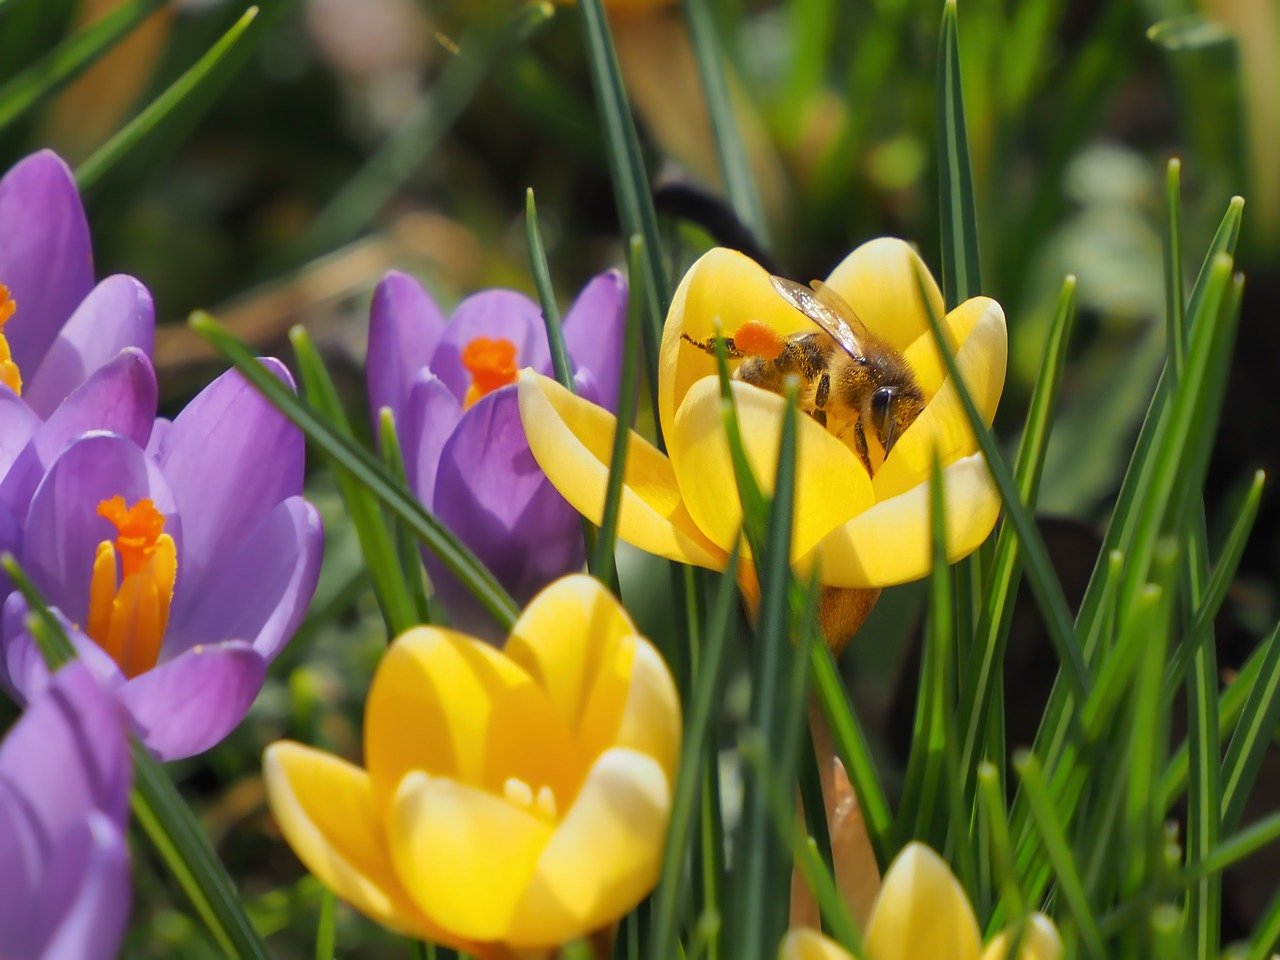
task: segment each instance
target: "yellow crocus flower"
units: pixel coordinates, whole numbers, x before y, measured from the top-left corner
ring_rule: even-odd
[[[674,682],[659,653],[640,635],[617,600],[594,580],[577,574],[555,582],[530,601],[502,651],[451,630],[417,627],[396,638],[376,671],[365,712],[364,769],[322,752],[287,740],[267,747],[264,770],[270,808],[287,841],[314,875],[355,908],[391,929],[488,957],[531,956],[607,926],[634,907],[656,885],[681,737],[681,711]]]
[[[1007,960],[1011,934],[1002,932],[983,950],[978,923],[965,892],[943,860],[924,844],[911,843],[900,852],[887,873],[866,928],[864,942],[866,955],[873,960]],[[780,960],[853,960],[848,953],[832,941],[812,929],[798,929],[786,934],[779,953]],[[1063,951],[1061,939],[1051,920],[1039,913],[1031,915],[1023,928],[1017,960],[1059,960]]]
[[[990,533],[999,511],[999,498],[961,404],[934,343],[917,281],[917,269],[928,275],[914,250],[902,240],[881,237],[856,248],[825,282],[851,305],[868,329],[905,357],[928,404],[870,477],[856,452],[809,417],[799,419],[797,493],[791,558],[800,573],[818,563],[822,583],[833,588],[873,589],[921,578],[931,569],[927,482],[933,455],[940,457],[945,485],[949,558],[954,561],[975,550]],[[764,268],[738,252],[715,248],[696,261],[677,289],[666,320],[659,359],[658,415],[668,447],[667,456],[632,432],[618,526],[619,538],[645,551],[690,564],[721,570],[739,533],[741,514],[722,417],[715,358],[686,342],[764,325],[783,337],[817,328],[778,294]],[[615,417],[528,369],[518,385],[522,419],[534,457],[554,485],[574,507],[597,524],[602,518]],[[991,423],[1004,385],[1008,338],[1003,311],[995,300],[976,296],[946,314],[943,324],[961,373],[986,423]],[[749,457],[758,481],[771,488],[785,405],[783,397],[736,380],[731,384]],[[942,295],[930,277],[926,291],[936,315],[943,315]]]

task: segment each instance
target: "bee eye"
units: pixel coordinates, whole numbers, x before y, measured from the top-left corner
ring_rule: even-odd
[[[883,387],[874,391],[870,400],[871,425],[878,436],[884,437],[889,408],[894,395],[893,388]]]

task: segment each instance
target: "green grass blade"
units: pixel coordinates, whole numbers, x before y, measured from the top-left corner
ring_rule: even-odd
[[[135,778],[130,807],[153,846],[227,957],[267,960],[268,954],[247,916],[242,901],[201,826],[161,766],[135,738],[130,737]],[[11,554],[0,556],[0,565],[27,602],[33,627],[47,664],[52,671],[75,658],[76,652],[60,621]]]
[[[643,241],[638,235],[632,237],[628,252],[628,300],[621,375],[616,408],[616,426],[611,448],[610,465],[601,523],[596,536],[594,569],[613,569],[613,559],[629,443],[629,425],[633,422],[637,397],[637,381],[640,364],[640,349],[645,307],[645,289],[642,276],[644,258]]]
[[[0,132],[25,115],[27,111],[85,70],[113,47],[147,16],[164,4],[167,0],[129,0],[64,41],[56,48],[0,87]]]
[[[980,811],[985,823],[1000,889],[1000,902],[1003,916],[1015,921],[1027,913],[1027,903],[1020,886],[1013,855],[1013,851],[1008,829],[1008,816],[1005,804],[1004,789],[997,769],[993,763],[983,762],[977,770],[978,795],[980,799]]]
[[[1280,810],[1257,821],[1221,843],[1195,866],[1187,869],[1172,879],[1171,886],[1176,889],[1190,885],[1207,876],[1218,874],[1251,856],[1263,848],[1280,840]]]
[[[953,351],[941,328],[941,323],[926,295],[921,267],[916,264],[918,295],[928,318],[935,343],[960,399],[1002,500],[1007,522],[1013,525],[1026,559],[1027,576],[1044,616],[1051,640],[1062,665],[1063,673],[1075,694],[1079,696],[1087,692],[1090,682],[1075,636],[1070,612],[1044,543],[1031,513],[1022,503],[1017,486],[1001,449],[993,434],[984,422],[958,369]]]
[[[725,70],[725,58],[721,49],[709,0],[683,0],[683,11],[704,94],[726,196],[737,217],[759,241],[765,241],[767,234],[764,213],[734,111]]]
[[[426,583],[417,541],[404,524],[390,518],[389,525],[395,545],[398,564],[398,579],[403,583],[415,615],[414,625],[420,623],[431,623],[434,619],[426,589]],[[379,446],[385,466],[399,484],[407,488],[408,484],[402,451],[397,432],[393,412],[385,406],[379,413]]]
[[[183,123],[193,126],[198,116],[226,86],[245,60],[265,28],[259,21],[259,7],[249,8],[229,30],[194,64],[140,113],[97,150],[76,169],[76,179],[82,193],[92,191],[106,175],[141,144],[151,137],[182,109]]]
[[[1166,334],[1169,360],[1175,383],[1180,378],[1185,365],[1185,356],[1187,348],[1187,328],[1185,314],[1185,294],[1183,284],[1181,233],[1181,202],[1180,183],[1181,161],[1174,157],[1168,162],[1166,176],[1166,228],[1164,236],[1164,263]]]
[[[316,960],[334,960],[336,947],[336,922],[337,896],[327,888],[321,891],[320,911],[317,927],[314,956]]]
[[[249,349],[206,314],[196,312],[188,323],[225,358],[244,374],[247,380],[300,429],[325,454],[336,459],[427,546],[491,614],[502,628],[507,629],[515,622],[520,610],[494,576],[450,531],[424,509],[413,494],[395,482],[394,478],[372,454],[338,431],[311,406],[303,401],[260,365]]]
[[[1278,888],[1255,927],[1249,948],[1241,960],[1268,960],[1280,944],[1280,888]]]
[[[416,608],[401,565],[401,558],[394,538],[373,495],[335,457],[327,456],[326,461],[333,474],[359,542],[387,628],[389,638],[396,636],[419,622]],[[301,382],[308,403],[335,433],[354,443],[353,433],[335,386],[318,352],[304,330],[297,328],[289,334],[297,358]]]
[[[715,757],[710,735],[726,673],[725,654],[737,599],[736,576],[739,558],[735,549],[719,586],[709,614],[704,645],[700,651],[698,670],[673,796],[670,820],[665,843],[661,876],[653,897],[650,917],[649,960],[665,960],[674,956],[681,908],[686,899],[684,866],[691,839],[694,816],[702,804],[701,790],[708,756]]]
[[[548,2],[522,4],[509,20],[495,29],[475,31],[447,49],[452,56],[430,89],[406,116],[401,124],[317,214],[301,244],[292,253],[292,260],[305,261],[326,253],[356,238],[379,214],[392,197],[421,166],[474,99],[484,81],[500,58],[525,42],[554,15],[554,6]]]
[[[603,130],[616,202],[624,236],[640,235],[644,243],[646,323],[644,340],[650,395],[657,398],[657,362],[663,324],[671,293],[650,187],[602,0],[581,0],[578,6],[582,17],[588,64]],[[658,442],[662,446],[660,424]]]
[[[1058,888],[1088,950],[1093,956],[1101,958],[1106,955],[1094,914],[1089,904],[1068,843],[1063,825],[1055,808],[1038,761],[1032,754],[1024,752],[1015,758],[1014,765],[1021,778],[1032,816],[1037,824],[1042,841],[1058,882]]]
[[[1251,686],[1222,765],[1222,826],[1224,831],[1233,830],[1239,823],[1250,791],[1280,721],[1280,625],[1261,644],[1262,658],[1258,677]]]
[[[956,0],[945,0],[939,43],[937,93],[937,140],[940,152],[940,192],[942,235],[942,285],[946,307],[950,309],[981,292],[981,281],[976,206],[963,100]]]

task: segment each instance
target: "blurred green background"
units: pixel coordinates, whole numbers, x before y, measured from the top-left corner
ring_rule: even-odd
[[[563,6],[529,37],[512,36],[519,5],[506,0],[264,0],[258,21],[217,76],[86,191],[99,273],[137,274],[153,291],[163,325],[155,353],[165,403],[174,410],[218,369],[210,349],[182,323],[193,308],[209,309],[260,350],[288,355],[285,332],[299,322],[312,330],[358,410],[366,312],[372,286],[392,266],[417,273],[449,308],[464,292],[496,284],[533,292],[523,231],[525,188],[534,186],[555,283],[563,302],[595,271],[622,263],[619,229],[574,8]],[[1066,584],[1081,589],[1100,542],[1092,524],[1115,491],[1163,357],[1161,242],[1165,161],[1182,157],[1186,246],[1200,250],[1233,193],[1248,198],[1238,264],[1248,277],[1236,362],[1206,496],[1210,523],[1228,515],[1242,479],[1280,460],[1277,301],[1280,297],[1280,4],[1260,0],[961,0],[961,40],[986,292],[1002,302],[1010,321],[1011,365],[1001,423],[1019,425],[1063,275],[1077,274],[1081,309],[1041,498],[1046,534]],[[614,19],[613,28],[676,268],[717,238],[768,256],[777,270],[802,279],[823,275],[860,241],[886,232],[911,239],[938,270],[934,98],[939,0],[710,0],[763,209],[762,229],[745,234],[720,203],[716,156],[679,5]],[[248,722],[216,750],[175,770],[281,957],[310,956],[319,891],[277,836],[264,809],[258,770],[262,745],[285,735],[356,757],[364,690],[386,639],[329,478],[316,474],[309,490],[327,516],[327,566],[303,632],[277,662]],[[0,84],[46,77],[63,56],[113,17],[133,29],[96,64],[0,127],[4,165],[43,145],[80,164],[208,50],[246,10],[243,0],[0,0]],[[890,590],[844,664],[856,702],[877,733],[890,771],[902,754],[913,694],[896,689],[918,632],[918,590]],[[1270,496],[1218,630],[1226,668],[1238,663],[1276,611],[1280,513]],[[137,844],[136,917],[126,956],[196,957],[217,955],[144,844]],[[1026,681],[1025,716],[1035,718],[1050,662],[1034,614],[1016,620],[1009,675]],[[642,556],[622,554],[629,603],[648,631],[663,631],[663,577]],[[338,936],[342,956],[404,955],[406,946],[344,909]],[[1241,877],[1228,890],[1228,931],[1252,918],[1271,890]],[[1275,769],[1257,793],[1275,803],[1280,783]],[[1274,879],[1280,865],[1260,857],[1252,869]],[[1010,739],[1016,738],[1019,703],[1011,690]]]

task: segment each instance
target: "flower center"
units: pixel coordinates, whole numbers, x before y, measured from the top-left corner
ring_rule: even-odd
[[[4,325],[12,318],[16,310],[16,303],[5,285],[0,284],[0,384],[7,387],[17,394],[21,394],[22,380],[18,366],[13,359],[8,342],[3,332]]]
[[[472,382],[464,398],[464,408],[468,408],[484,396],[502,387],[515,383],[517,379],[516,356],[516,346],[511,340],[504,338],[491,338],[482,336],[471,340],[461,351],[461,361],[471,375]]]
[[[96,550],[91,581],[87,633],[130,678],[149,670],[157,661],[168,619],[176,575],[176,548],[172,537],[164,532],[165,519],[150,499],[141,499],[128,508],[123,497],[117,496],[99,502],[96,513],[116,526],[117,538],[101,542]]]
[[[530,785],[517,777],[509,777],[504,784],[504,799],[513,805],[531,812],[540,819],[553,824],[558,821],[558,812],[555,794],[550,786],[544,784],[535,794]]]

